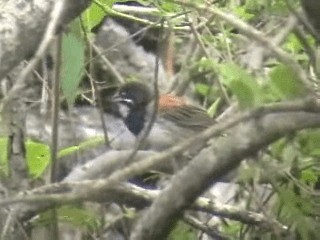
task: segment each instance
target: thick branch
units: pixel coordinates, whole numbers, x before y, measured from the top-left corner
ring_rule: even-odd
[[[320,121],[319,114],[307,112],[303,111],[303,104],[292,104],[292,106],[287,106],[286,111],[282,105],[283,113],[278,112],[281,108],[274,108],[275,112],[270,112],[272,108],[264,111],[260,108],[260,114],[256,111],[242,115],[242,117],[225,122],[218,125],[193,138],[192,141],[201,142],[205,141],[217,133],[226,126],[232,126],[229,136],[216,139],[213,146],[201,152],[199,156],[186,168],[175,177],[170,187],[164,191],[169,195],[161,195],[159,202],[152,208],[153,213],[159,211],[159,205],[161,205],[160,219],[165,219],[170,215],[176,219],[176,214],[189,205],[208,186],[214,181],[238,165],[239,162],[278,138],[290,132],[304,128],[320,126]],[[102,192],[106,192],[115,186],[121,181],[144,172],[160,163],[163,164],[174,155],[182,152],[193,143],[183,142],[181,144],[173,147],[164,153],[153,154],[146,158],[114,172],[109,178],[90,181],[87,188],[82,185],[81,187],[72,189],[67,188],[64,192],[64,198],[66,202],[83,201]],[[27,208],[20,209],[19,214],[20,219],[27,219],[29,214],[33,215],[43,210],[43,206],[32,205],[32,210],[28,212]],[[164,208],[162,205],[164,196],[168,198],[172,198],[174,203],[169,202]],[[105,164],[106,167],[111,166],[109,170],[120,167],[113,161],[114,164]],[[87,177],[91,178],[92,174],[102,172],[103,168],[96,171],[91,172]],[[166,231],[167,225],[160,224],[162,231]],[[158,221],[154,219],[148,214],[153,224]],[[169,210],[168,216],[162,212]],[[112,159],[104,159],[107,161],[112,161]],[[77,176],[75,179],[80,180]],[[307,105],[304,109],[308,109]]]
[[[43,34],[50,19],[50,16],[55,0],[21,1],[14,1],[16,0],[6,1],[1,0],[0,3],[1,6],[0,11],[0,79],[3,79],[8,72],[21,61],[32,56],[42,38]],[[60,26],[66,24],[78,15],[90,4],[91,0],[70,0],[65,2],[65,9]]]
[[[276,228],[280,231],[288,229],[275,220],[271,220],[263,215],[252,211],[243,210],[243,209],[229,205],[220,203],[204,197],[199,197],[191,207],[194,210],[204,211],[216,216],[220,216],[241,222],[247,224],[251,224],[261,226],[265,229],[269,229]],[[35,204],[43,204],[46,209],[54,204],[61,205],[68,203],[67,199],[64,198],[64,192],[73,189],[86,189],[97,180],[92,181],[70,182],[57,183],[44,186],[28,191],[26,195],[0,201],[0,206],[12,205],[18,203]],[[115,202],[119,204],[124,204],[138,208],[145,207],[149,205],[161,194],[161,190],[151,190],[142,188],[129,183],[124,183],[113,187],[106,191],[97,192],[95,195],[89,195],[85,200],[95,202],[103,202],[108,201]],[[59,192],[62,194],[57,194]]]
[[[241,160],[254,154],[260,149],[266,146],[281,137],[287,134],[305,127],[320,127],[320,121],[319,114],[315,114],[300,111],[288,113],[272,113],[253,118],[246,122],[241,123],[230,129],[229,136],[220,138],[210,147],[205,149],[186,167],[174,176],[170,184],[155,201],[148,211],[144,215],[140,220],[131,238],[132,240],[153,239],[163,239],[169,232],[173,225],[181,215],[184,209],[194,202],[195,199],[213,183],[217,181],[223,176],[238,166]]]

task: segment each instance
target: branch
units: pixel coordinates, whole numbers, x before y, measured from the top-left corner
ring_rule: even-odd
[[[118,159],[115,154],[112,159],[110,155],[105,155],[98,158],[102,165],[99,164],[91,171],[89,164],[90,173],[86,174],[86,169],[80,170],[79,174],[70,175],[67,180],[80,180],[81,176],[91,178],[100,174],[106,171],[106,175],[111,174],[110,176],[104,179],[83,182],[76,188],[70,188],[67,182],[52,186],[61,186],[56,193],[63,193],[63,202],[69,202],[82,201],[95,198],[93,196],[101,196],[101,193],[108,194],[109,190],[115,188],[120,182],[147,171],[156,166],[161,166],[166,164],[174,156],[176,156],[196,144],[205,144],[207,140],[213,136],[217,136],[227,129],[232,128],[229,132],[229,136],[216,139],[214,144],[211,148],[206,149],[181,172],[173,180],[172,184],[179,187],[173,190],[172,185],[164,191],[171,195],[174,190],[182,197],[178,197],[174,194],[172,199],[179,199],[172,205],[173,209],[168,209],[169,215],[180,211],[190,204],[206,187],[233,168],[237,166],[241,160],[249,156],[278,138],[290,132],[304,128],[316,127],[320,127],[320,121],[319,114],[309,112],[315,110],[320,106],[314,105],[308,101],[297,101],[299,102],[277,104],[244,113],[230,120],[215,125],[202,133],[175,146],[164,152],[153,154],[136,162],[134,158],[130,165],[119,170],[117,166],[122,165],[121,161],[126,161],[129,151],[120,151]],[[52,202],[47,201],[47,205],[32,205],[27,208],[16,207],[15,210],[19,215],[19,219],[26,219],[43,210]],[[52,195],[51,201],[61,202],[61,194]],[[182,188],[175,180],[180,179],[182,174],[183,184]],[[191,195],[185,196],[185,191],[190,191]],[[156,220],[149,216],[153,224],[157,221]],[[166,218],[161,212],[160,218]],[[189,174],[186,179],[185,170]],[[161,211],[167,210],[165,206]],[[194,186],[197,186],[197,190],[194,190]],[[162,194],[158,199],[162,199]],[[87,184],[86,188],[83,184]],[[41,188],[45,192],[45,188]],[[179,202],[179,206],[175,205]],[[159,226],[163,227],[161,223]]]
[[[83,180],[96,179],[100,177],[105,177],[109,176],[114,172],[124,166],[124,163],[128,160],[128,156],[132,153],[132,150],[123,150],[121,151],[111,150],[87,162],[87,163],[75,168],[62,182],[68,182],[79,181]],[[132,159],[129,160],[132,162],[137,162],[144,158],[149,157],[155,155],[155,152],[151,151],[138,151],[136,156]]]
[[[245,121],[239,123],[228,130],[229,135],[218,139],[209,147],[203,150],[183,169],[174,176],[170,183],[149,209],[138,222],[134,231],[130,239],[134,240],[153,239],[164,239],[171,229],[173,224],[178,220],[182,213],[200,194],[226,174],[234,169],[240,164],[241,160],[254,154],[274,141],[285,135],[306,127],[320,127],[320,119],[318,113],[308,113],[301,109],[297,111],[283,112],[265,113],[249,118]],[[204,133],[208,133],[210,129]]]
[[[0,79],[3,79],[9,71],[23,60],[29,58],[33,55],[42,39],[48,23],[54,6],[55,0],[47,0],[31,1],[23,0],[21,1],[3,1],[6,3],[1,3],[0,14]],[[70,0],[65,2],[65,8],[59,24],[61,26],[68,23],[82,12],[91,2],[91,0]]]
[[[61,205],[69,203],[69,199],[65,197],[70,191],[77,195],[77,189],[87,189],[98,180],[89,180],[91,181],[71,182],[66,182],[47,185],[25,192],[20,196],[3,200],[0,201],[0,206],[4,206],[22,203],[33,205],[46,205],[45,209],[46,209],[54,205]],[[264,230],[276,228],[281,231],[287,230],[287,227],[274,220],[271,220],[262,214],[251,211],[244,210],[230,205],[220,203],[204,197],[199,197],[191,207],[193,210],[204,211],[215,216],[220,216],[247,224],[251,224],[263,227]],[[149,205],[161,194],[161,190],[155,190],[145,189],[135,185],[127,183],[123,183],[113,187],[104,192],[100,192],[94,195],[89,195],[84,199],[80,199],[83,201],[101,202],[110,201],[120,204],[124,204],[138,208],[145,207]]]

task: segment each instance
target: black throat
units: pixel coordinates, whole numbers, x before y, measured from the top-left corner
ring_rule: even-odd
[[[138,109],[132,109],[129,113],[126,119],[124,119],[124,122],[128,128],[135,136],[139,135],[143,129],[144,128],[146,111],[144,108],[140,108]]]

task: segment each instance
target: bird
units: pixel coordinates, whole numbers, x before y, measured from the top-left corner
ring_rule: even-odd
[[[204,130],[215,123],[214,119],[209,116],[205,109],[191,104],[184,98],[170,93],[160,94],[158,100],[157,113],[155,121],[149,134],[146,139],[145,148],[160,151],[170,147],[191,136]],[[120,86],[118,90],[112,98],[112,101],[115,106],[114,111],[115,115],[121,119],[131,134],[136,138],[140,136],[147,125],[152,116],[154,105],[154,95],[152,90],[146,85],[137,81],[130,81]]]

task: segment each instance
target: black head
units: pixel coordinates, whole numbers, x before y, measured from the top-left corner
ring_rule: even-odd
[[[145,118],[147,111],[147,105],[152,101],[152,95],[150,89],[145,85],[141,83],[137,82],[130,82],[121,86],[116,94],[112,97],[113,102],[117,104],[119,114],[123,119],[126,125],[131,132],[136,135],[140,133],[144,126],[145,122]]]
[[[125,84],[120,87],[117,93],[113,98],[114,102],[117,102],[122,103],[128,105],[129,108],[139,108],[145,106],[151,101],[152,97],[150,90],[147,86],[141,83],[132,81]]]

